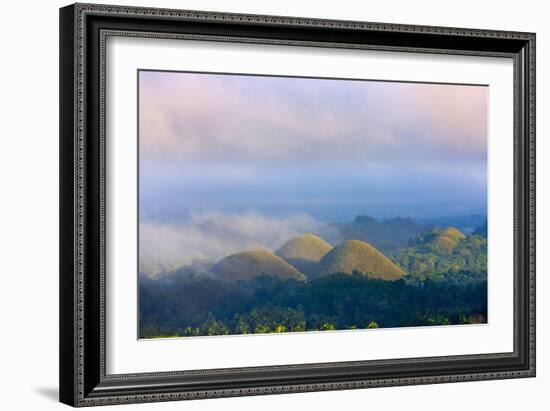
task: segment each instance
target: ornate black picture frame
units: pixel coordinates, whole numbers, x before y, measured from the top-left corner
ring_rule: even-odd
[[[535,377],[535,34],[531,33],[297,18],[83,4],[76,4],[60,9],[60,205],[61,209],[60,278],[60,401],[75,406],[85,406],[313,391],[528,377]],[[208,370],[108,375],[105,369],[106,306],[105,301],[105,155],[105,41],[108,36],[203,39],[230,42],[307,46],[511,58],[514,67],[514,352],[443,357],[364,361],[360,358],[353,362],[286,365]]]

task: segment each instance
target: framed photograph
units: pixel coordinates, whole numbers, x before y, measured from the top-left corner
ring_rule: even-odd
[[[60,202],[61,206],[60,307],[60,401],[75,406],[82,406],[529,377],[535,376],[535,34],[531,33],[82,4],[60,9]]]

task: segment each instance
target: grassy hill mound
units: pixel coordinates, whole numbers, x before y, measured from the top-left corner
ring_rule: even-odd
[[[402,277],[406,273],[375,248],[369,244],[365,242],[357,240],[349,240],[336,247],[324,256],[319,263],[320,276],[324,276],[336,273],[340,273],[351,274],[355,271],[363,273],[370,278],[389,280],[396,280]]]
[[[444,229],[436,228],[424,233],[415,239],[410,241],[410,246],[426,246],[435,247],[447,252],[451,252],[460,242],[467,237],[459,230],[453,227],[448,227]]]
[[[464,239],[465,235],[457,229],[452,227],[447,227],[440,232],[434,239],[433,244],[443,249],[450,251],[456,247],[460,241]]]
[[[269,251],[258,250],[238,253],[226,257],[213,267],[212,272],[218,278],[228,281],[236,281],[247,280],[264,275],[271,276],[281,279],[294,279],[304,281],[306,277],[280,257],[275,255]]]
[[[311,278],[316,276],[317,270],[317,264],[325,254],[326,254],[333,248],[329,244],[319,237],[312,234],[305,234],[294,238],[289,241],[274,253],[282,258],[301,272],[302,272]]]
[[[304,259],[318,262],[324,255],[332,249],[330,245],[318,236],[311,234],[304,234],[290,240],[278,250],[274,253],[277,255],[286,260],[291,259]]]

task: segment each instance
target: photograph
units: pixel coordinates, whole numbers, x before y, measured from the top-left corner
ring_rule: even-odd
[[[370,332],[374,329],[428,326],[478,326],[488,324],[488,201],[487,174],[489,86],[485,85],[394,81],[371,79],[330,78],[139,69],[137,74],[138,146],[138,335],[138,339],[181,338],[233,335],[339,331]]]

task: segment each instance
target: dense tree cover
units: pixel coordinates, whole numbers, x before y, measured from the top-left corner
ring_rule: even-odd
[[[142,338],[178,336],[214,335],[345,329],[476,323],[486,322],[487,304],[487,282],[482,280],[460,282],[452,280],[454,274],[451,270],[446,281],[427,278],[405,279],[390,281],[370,279],[362,273],[332,275],[306,282],[262,276],[246,282],[233,283],[202,277],[186,276],[174,277],[167,281],[141,279],[139,295],[140,301],[140,334]],[[461,271],[462,276],[470,275]]]
[[[412,282],[428,279],[436,281],[450,281],[456,284],[462,284],[466,282],[475,282],[486,281],[487,275],[487,238],[475,235],[471,235],[461,240],[451,249],[440,247],[433,240],[438,233],[435,229],[420,236],[410,242],[410,247],[404,248],[392,253],[389,257],[409,274],[407,281]]]

